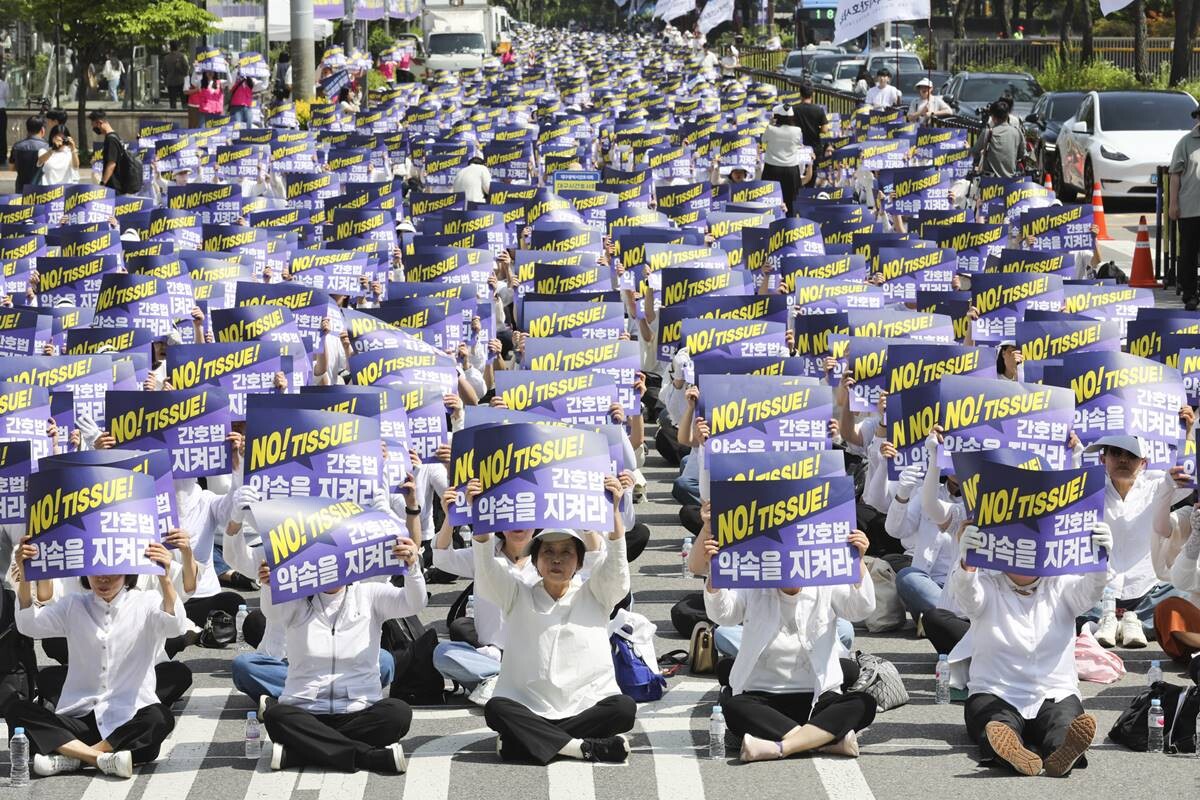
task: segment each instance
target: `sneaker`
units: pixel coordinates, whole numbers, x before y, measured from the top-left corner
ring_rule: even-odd
[[[260,587],[258,582],[236,571],[232,570],[218,577],[218,582],[222,587],[241,592],[248,592],[257,591]]]
[[[492,676],[485,679],[472,690],[468,696],[469,701],[481,707],[485,705],[492,697],[497,682],[498,676]]]
[[[1053,777],[1065,777],[1091,745],[1096,733],[1096,721],[1094,717],[1086,713],[1076,717],[1069,726],[1064,743],[1046,758],[1044,763],[1046,775]]]
[[[855,732],[852,730],[839,741],[831,743],[822,747],[818,748],[817,752],[827,754],[846,756],[852,758],[858,758],[860,751]]]
[[[265,719],[266,712],[272,707],[278,703],[277,699],[267,694],[262,694],[259,699],[257,716],[260,723]]]
[[[1021,775],[1036,776],[1042,771],[1043,765],[1041,758],[1036,754],[1026,749],[1018,733],[1012,728],[1000,722],[993,721],[988,723],[985,728],[987,740],[997,758],[1010,766]]]
[[[425,572],[425,582],[430,585],[435,584],[453,584],[458,580],[458,576],[436,567],[432,567]]]
[[[407,769],[407,760],[401,743],[397,742],[390,745],[385,749],[391,752],[393,757],[396,771],[399,774],[404,774]]]
[[[1141,621],[1133,612],[1127,610],[1121,619],[1119,630],[1119,637],[1123,647],[1131,649],[1138,649],[1147,647],[1148,643]]]
[[[79,771],[82,767],[82,761],[63,755],[56,754],[48,755],[37,754],[33,756],[32,770],[35,775],[46,777],[58,774]]]
[[[1109,648],[1113,647],[1117,644],[1118,626],[1118,621],[1115,614],[1105,614],[1099,621],[1094,635],[1098,642],[1102,647]]]
[[[284,769],[285,752],[282,744],[275,742],[272,746],[270,766],[272,770],[280,770]]]
[[[626,761],[630,751],[628,743],[624,736],[617,735],[603,738],[587,738],[582,741],[582,750],[585,760],[594,762],[613,763],[622,763]]]
[[[97,758],[97,766],[104,774],[125,779],[133,778],[133,765],[131,751],[116,751],[116,752],[103,754]]]

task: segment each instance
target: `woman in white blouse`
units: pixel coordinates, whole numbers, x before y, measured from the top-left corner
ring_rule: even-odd
[[[787,216],[792,216],[797,191],[811,179],[813,153],[804,145],[802,130],[796,124],[792,109],[784,105],[776,105],[772,111],[774,118],[763,134],[763,164],[762,179],[780,183]]]
[[[960,538],[960,558],[947,584],[971,623],[972,653],[964,716],[969,737],[979,745],[984,762],[998,761],[1022,775],[1066,776],[1075,765],[1086,766],[1084,755],[1094,736],[1097,721],[1083,710],[1074,659],[1076,617],[1099,602],[1113,572],[1100,571],[1082,574],[1035,577],[975,569],[965,564],[966,553],[987,544],[978,526],[966,526]],[[1110,527],[1103,521],[1092,526],[1091,550],[1107,549],[1111,560],[1113,538]]]
[[[158,542],[147,546],[146,557],[165,568],[159,579],[159,592],[138,591],[136,575],[106,575],[80,579],[87,592],[69,595],[47,606],[34,605],[30,582],[23,580],[23,563],[37,552],[26,540],[17,555],[22,577],[17,586],[18,611],[15,618],[19,632],[35,638],[65,636],[72,658],[55,712],[28,700],[13,700],[6,712],[7,728],[23,727],[30,741],[35,774],[44,776],[79,770],[86,763],[113,777],[132,778],[134,764],[154,760],[175,723],[170,711],[155,695],[155,662],[166,638],[183,634],[188,622],[170,576],[171,554]]]
[[[605,555],[585,581],[577,577],[587,550],[580,532],[547,528],[533,537],[528,553],[541,579],[532,585],[522,581],[495,557],[490,533],[473,537],[476,593],[498,606],[506,622],[507,648],[492,699],[484,706],[487,725],[498,733],[497,752],[503,760],[531,760],[544,766],[558,756],[594,761],[624,762],[630,749],[622,734],[634,727],[636,702],[621,693],[615,679],[607,628],[613,606],[628,594],[630,578],[619,506],[624,489],[615,475],[605,478],[605,487],[613,499],[614,524]]]
[[[79,160],[77,145],[71,137],[66,126],[58,125],[51,130],[48,137],[49,148],[37,159],[42,172],[40,185],[50,186],[79,182],[78,172]]]
[[[381,626],[386,620],[418,614],[426,603],[426,590],[413,539],[400,535],[392,549],[395,557],[409,566],[402,589],[385,582],[365,581],[280,604],[264,604],[268,625],[281,625],[286,631],[287,675],[280,701],[266,710],[263,720],[273,743],[271,769],[312,766],[351,772],[361,769],[384,773],[403,773],[408,766],[399,740],[410,730],[412,709],[401,700],[381,696],[379,657]],[[261,582],[270,579],[264,564],[259,573]]]
[[[874,587],[868,572],[862,569],[860,584],[780,589],[715,589],[708,578],[704,596],[707,615],[719,625],[744,625],[742,641],[720,701],[729,731],[742,736],[741,761],[776,760],[812,750],[855,757],[859,754],[856,733],[871,724],[876,712],[876,700],[863,692],[842,692],[841,687],[858,676],[844,674],[836,628],[837,618],[861,621],[875,609]],[[700,536],[706,563],[698,565],[707,574],[718,551],[706,513]],[[847,541],[863,555],[868,547],[866,533],[854,529]]]

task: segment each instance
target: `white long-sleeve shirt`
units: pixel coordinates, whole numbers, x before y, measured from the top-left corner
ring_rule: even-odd
[[[179,596],[171,614],[163,611],[163,596],[157,592],[121,589],[111,602],[105,602],[91,592],[70,593],[57,601],[41,607],[34,605],[16,612],[17,629],[22,633],[33,638],[65,637],[71,654],[71,661],[55,713],[78,718],[94,711],[99,732],[105,737],[132,718],[139,709],[159,702],[155,692],[156,680],[154,667],[164,639],[185,633],[188,622]]]
[[[783,620],[783,593],[776,589],[724,589],[704,592],[705,609],[709,617],[719,625],[744,625],[741,646],[729,676],[729,685],[734,694],[740,694],[775,670],[772,666],[758,664],[784,626],[796,631],[800,647],[795,657],[805,657],[808,663],[807,671],[813,678],[811,685],[793,687],[792,692],[813,691],[815,701],[824,692],[838,689],[843,680],[838,658],[843,650],[837,636],[836,621],[839,617],[854,621],[865,619],[875,608],[874,586],[868,571],[863,569],[861,584],[802,588],[798,603],[788,607],[794,618],[788,621]]]
[[[1166,472],[1154,470],[1141,470],[1126,496],[1123,500],[1110,480],[1106,480],[1104,504],[1104,521],[1111,526],[1114,539],[1114,546],[1110,564],[1115,576],[1110,586],[1116,591],[1118,599],[1132,599],[1140,597],[1152,589],[1159,581],[1154,567],[1152,550],[1156,536],[1164,536],[1170,533],[1170,506],[1187,494],[1185,490],[1178,497],[1175,483]]]
[[[224,531],[233,510],[233,491],[220,495],[199,486],[195,479],[182,479],[175,482],[176,495],[181,529],[188,533],[195,559],[201,566],[200,576],[193,597],[204,598],[214,596],[222,591],[213,563],[213,547],[218,531]],[[256,576],[256,570],[246,574]]]
[[[288,671],[280,702],[320,714],[351,713],[364,709],[382,699],[378,664],[381,628],[385,620],[417,614],[426,605],[426,588],[420,569],[408,572],[403,589],[394,587],[389,583],[363,582],[352,584],[333,594],[320,593],[311,597],[263,607],[269,620],[287,630]]]
[[[563,597],[555,600],[547,593],[541,580],[531,586],[523,583],[495,559],[491,541],[473,541],[476,593],[496,604],[506,620],[507,647],[493,696],[515,700],[546,719],[561,719],[578,714],[603,699],[621,693],[615,679],[607,628],[612,608],[629,592],[630,578],[625,539],[607,540],[607,551],[586,581],[576,575]]]
[[[1074,658],[1075,618],[1100,602],[1109,575],[1104,572],[1044,577],[1033,591],[1027,594],[1017,591],[1003,573],[957,569],[951,576],[953,596],[971,621],[972,652],[968,688],[971,695],[985,693],[997,696],[1017,709],[1025,719],[1034,719],[1044,700],[1058,701],[1070,696],[1080,697]]]

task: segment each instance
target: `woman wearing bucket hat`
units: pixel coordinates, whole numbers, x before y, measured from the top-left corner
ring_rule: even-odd
[[[952,116],[954,112],[948,104],[939,96],[933,94],[933,83],[927,78],[923,78],[915,85],[919,96],[911,102],[907,118],[911,122],[918,122],[927,126],[935,118]]]
[[[543,765],[560,756],[591,761],[624,762],[630,749],[622,734],[634,727],[636,702],[621,693],[615,680],[607,627],[612,608],[628,594],[630,578],[620,506],[624,488],[614,475],[604,479],[614,504],[614,527],[608,538],[607,553],[585,581],[578,578],[586,550],[582,533],[564,529],[545,529],[534,535],[527,552],[541,579],[532,584],[521,581],[495,557],[490,534],[474,535],[476,593],[498,606],[506,622],[507,647],[493,695],[484,708],[487,725],[498,733],[497,751],[503,760],[530,760]]]
[[[804,146],[802,129],[796,126],[792,109],[780,103],[771,110],[774,118],[763,134],[763,180],[779,182],[788,216],[792,216],[796,192],[810,179],[813,159],[811,150]]]

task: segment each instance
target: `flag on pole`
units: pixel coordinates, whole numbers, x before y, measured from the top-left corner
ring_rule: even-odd
[[[930,0],[875,0],[869,3],[862,0],[838,0],[835,24],[834,43],[838,44],[858,37],[877,25],[892,21],[926,19],[930,18]]]
[[[734,0],[708,0],[698,19],[698,27],[702,34],[706,34],[721,24],[732,19],[734,12]]]

